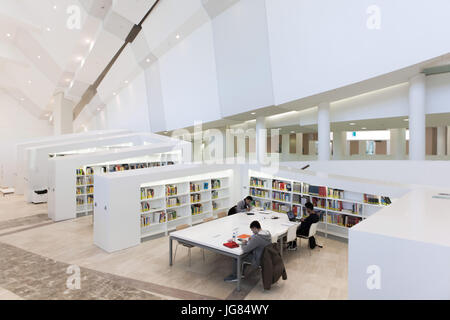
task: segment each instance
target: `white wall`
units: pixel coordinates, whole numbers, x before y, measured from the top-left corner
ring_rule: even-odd
[[[450,21],[447,17],[450,10],[450,2],[446,0],[436,0],[431,2],[416,0],[379,0],[374,3],[372,0],[315,0],[266,0],[275,98],[276,104],[280,104],[361,81],[418,63],[450,52],[450,43],[445,43],[441,40],[450,37]],[[368,7],[375,4],[381,9],[381,29],[372,31],[366,27],[369,16],[366,12]]]
[[[159,60],[160,74],[165,113],[166,124],[167,130],[176,129],[193,125],[195,120],[201,120],[205,122],[221,119],[218,94],[216,70],[211,24],[206,23],[186,38],[182,39],[181,43],[172,49]]]
[[[38,120],[21,107],[19,103],[0,93],[0,124],[0,186],[13,186],[15,182],[16,166],[16,153],[15,148],[16,144],[25,140],[42,136],[49,136],[53,134],[53,129],[47,120]]]
[[[270,60],[265,2],[260,0],[242,0],[215,18],[213,22],[215,53],[217,64],[217,71],[222,113],[225,117],[259,108],[274,105],[272,82],[272,74]]]
[[[149,116],[148,111],[148,102],[145,76],[142,71],[134,80],[130,82],[129,86],[120,91],[112,100],[107,103],[106,109],[107,129],[128,129],[139,132],[150,132]]]

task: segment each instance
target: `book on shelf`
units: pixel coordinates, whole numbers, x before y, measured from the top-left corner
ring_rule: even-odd
[[[197,194],[197,193],[195,194],[191,194],[190,198],[191,202],[191,203],[200,202],[201,200],[201,194]]]
[[[166,202],[167,206],[168,207],[172,207],[181,205],[181,202],[179,198],[177,197],[173,197],[175,198],[168,198]]]
[[[380,204],[380,200],[378,196],[368,194],[364,194],[364,201],[365,203],[370,204],[378,205]]]
[[[253,196],[264,198],[268,198],[269,196],[269,192],[266,190],[256,189],[252,187],[250,189],[250,195]]]
[[[302,187],[301,183],[295,183],[294,181],[293,188],[293,192],[296,193],[300,193],[302,192],[301,187]]]
[[[339,189],[328,188],[327,196],[330,198],[343,199],[344,197],[344,191]]]
[[[273,180],[272,184],[272,188],[276,190],[286,191],[290,192],[291,190],[291,184],[287,182],[277,180]]]
[[[84,170],[81,168],[77,169],[76,172],[77,176],[84,176],[85,174],[84,175]]]
[[[289,193],[280,192],[276,191],[273,191],[272,196],[274,200],[276,200],[290,202],[291,196]]]
[[[191,205],[191,214],[194,215],[200,214],[203,213],[203,205],[201,204],[193,204],[195,205]]]
[[[272,202],[272,210],[278,212],[282,213],[286,213],[290,211],[291,209],[290,205],[285,204],[276,202]]]
[[[362,221],[362,218],[358,217],[348,216],[344,214],[334,213],[330,213],[326,216],[328,217],[327,223],[334,225],[338,225],[338,226],[350,228]]]
[[[211,182],[212,189],[220,189],[221,187],[221,180],[217,179],[212,179]]]
[[[162,212],[159,212],[159,223],[162,223],[166,222],[166,213],[164,211],[160,211]]]
[[[178,190],[177,186],[173,185],[167,185],[166,188],[166,195],[169,196],[173,196],[178,194]]]
[[[389,197],[381,196],[381,204],[384,205],[390,205],[392,203]]]
[[[167,214],[168,221],[172,221],[177,219],[177,211],[173,210],[169,210],[168,209]]]
[[[250,180],[250,186],[254,187],[267,188],[266,182],[267,181],[259,178],[251,177]]]

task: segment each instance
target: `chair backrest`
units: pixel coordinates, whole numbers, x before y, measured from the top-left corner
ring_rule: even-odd
[[[317,231],[318,225],[320,223],[313,223],[315,224],[311,224],[309,232],[309,237],[311,237],[315,236]]]
[[[203,219],[203,221],[204,223],[209,222],[214,220],[214,218],[212,217],[207,218]]]
[[[298,226],[296,224],[290,227],[289,228],[287,234],[287,242],[295,241],[297,237],[297,230]]]
[[[185,224],[181,225],[180,225],[176,227],[176,231],[178,231],[189,228],[189,225]]]
[[[227,216],[227,212],[219,212],[217,215],[217,217],[220,218],[218,219],[223,218]]]

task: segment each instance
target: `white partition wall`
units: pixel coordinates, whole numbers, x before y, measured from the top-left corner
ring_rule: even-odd
[[[16,145],[16,157],[17,173],[15,187],[15,193],[20,195],[24,194],[25,182],[24,177],[27,164],[27,156],[26,149],[31,148],[36,148],[40,146],[52,144],[56,144],[64,142],[71,142],[83,140],[94,139],[111,136],[124,134],[131,133],[127,130],[110,130],[108,131],[94,131],[86,132],[75,134],[69,134],[57,136],[46,137],[37,139],[29,140],[25,142],[20,143]]]
[[[448,189],[438,190],[418,188],[409,193],[371,218],[361,223],[350,230],[349,244],[348,292],[351,299],[450,299],[450,238],[448,230],[450,223],[449,206],[450,200]]]

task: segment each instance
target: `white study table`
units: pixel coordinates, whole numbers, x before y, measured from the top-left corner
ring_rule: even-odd
[[[287,214],[278,213],[271,211],[263,211],[266,213],[261,213],[261,211],[251,211],[255,215],[248,215],[245,213],[240,213],[230,216],[194,226],[183,230],[172,232],[170,235],[170,266],[173,266],[172,256],[173,258],[173,240],[174,240],[208,250],[237,259],[237,290],[240,291],[241,271],[242,258],[246,256],[241,247],[231,249],[223,245],[232,238],[234,230],[238,236],[244,234],[252,235],[250,224],[253,221],[259,221],[263,230],[269,231],[272,236],[272,242],[275,243],[280,240],[280,248],[282,253],[283,237],[286,236],[289,228],[294,225],[299,225],[299,223],[289,221]],[[279,219],[271,219],[276,216]]]

